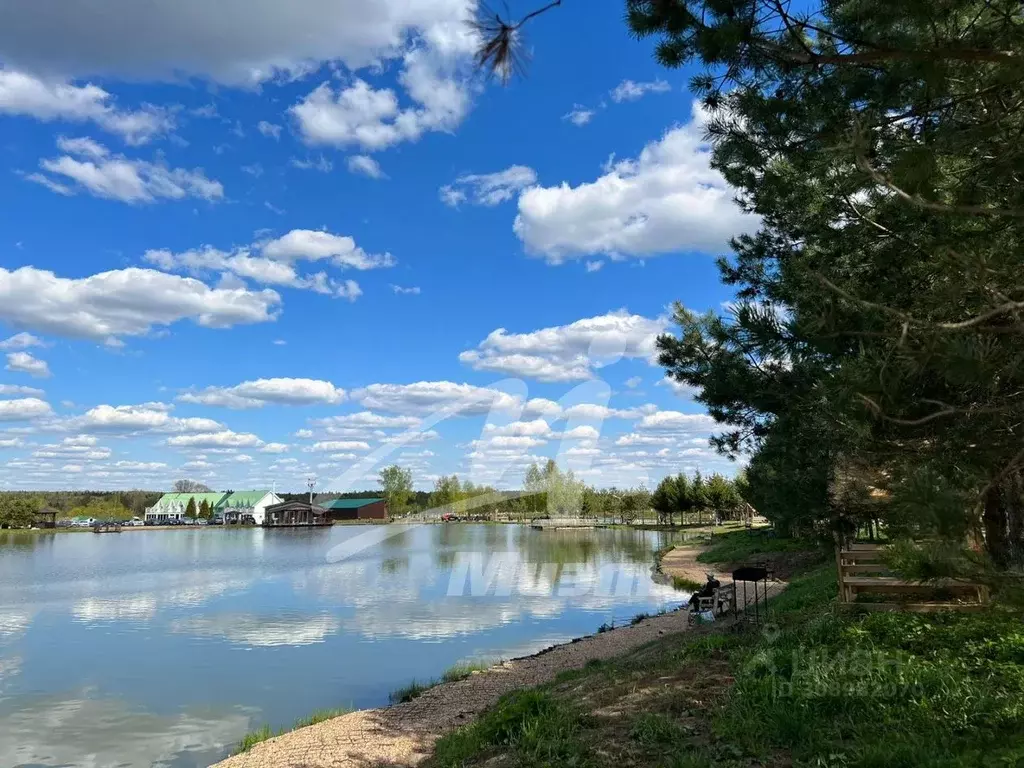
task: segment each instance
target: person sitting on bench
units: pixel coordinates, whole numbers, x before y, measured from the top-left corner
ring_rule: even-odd
[[[707,580],[703,587],[692,595],[688,604],[691,611],[695,611],[699,610],[700,598],[713,598],[716,592],[722,585],[711,571],[706,573]]]

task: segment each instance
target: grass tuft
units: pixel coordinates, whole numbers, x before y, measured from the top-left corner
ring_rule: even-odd
[[[309,716],[297,720],[291,728],[285,728],[275,731],[270,726],[265,724],[259,728],[248,733],[239,741],[232,754],[240,754],[250,751],[255,745],[294,730],[312,725],[353,712],[355,708],[350,707],[337,708],[317,710]]]

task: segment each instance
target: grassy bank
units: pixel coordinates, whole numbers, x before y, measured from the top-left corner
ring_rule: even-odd
[[[667,637],[626,656],[563,675],[550,685],[509,695],[472,725],[439,740],[431,768],[459,768],[485,765],[607,767],[627,765],[678,768],[702,766],[907,766],[1003,766],[1024,764],[1024,617],[996,608],[977,614],[847,613],[837,609],[835,569],[814,552],[819,564],[791,578],[790,587],[773,602],[772,624],[759,631],[715,632],[708,630]],[[748,534],[719,542],[705,556],[735,562],[772,552],[789,557],[802,551],[802,544]]]
[[[326,709],[318,710],[306,717],[296,721],[291,728],[285,728],[274,731],[268,724],[246,734],[238,743],[232,754],[238,754],[247,752],[257,744],[283,734],[353,712],[353,707]]]
[[[441,678],[424,682],[413,680],[408,684],[391,692],[388,697],[391,704],[404,703],[412,700],[418,697],[428,690],[440,684],[456,682],[467,678],[477,672],[486,670],[495,665],[498,661],[473,661],[456,664],[444,672]]]

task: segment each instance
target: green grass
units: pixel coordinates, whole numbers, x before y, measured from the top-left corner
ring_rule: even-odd
[[[693,580],[676,576],[672,576],[672,585],[675,590],[686,592],[694,592],[698,591],[704,586],[703,584]]]
[[[497,662],[489,661],[473,661],[471,662],[464,662],[454,665],[443,673],[441,681],[445,683],[455,682],[466,679],[476,672],[484,671],[492,667]]]
[[[421,695],[426,691],[438,684],[437,681],[433,681],[419,682],[414,679],[410,683],[395,690],[389,694],[389,700],[391,704],[405,703],[413,700]]]
[[[978,613],[862,613],[841,609],[836,603],[835,567],[819,566],[793,577],[787,590],[772,602],[771,624],[744,632],[704,632],[665,636],[629,655],[565,673],[549,685],[508,695],[474,724],[440,739],[429,768],[465,768],[493,765],[617,768],[621,765],[720,768],[756,765],[783,765],[798,768],[883,768],[997,766],[1024,765],[1024,615],[997,607]],[[742,559],[767,548],[743,531],[745,541],[725,541],[715,557]],[[769,551],[797,551],[807,545],[770,540]]]
[[[354,708],[349,707],[345,708],[321,709],[304,718],[297,720],[291,728],[284,728],[274,731],[270,726],[265,724],[259,728],[249,732],[238,742],[232,754],[240,754],[250,751],[255,745],[294,730],[312,725],[353,712]]]
[[[818,545],[813,542],[775,537],[773,530],[764,528],[750,530],[742,529],[729,531],[713,537],[710,544],[696,559],[703,563],[738,563],[760,555],[789,552],[800,552],[818,549]]]

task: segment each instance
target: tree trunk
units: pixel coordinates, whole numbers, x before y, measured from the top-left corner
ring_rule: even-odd
[[[994,485],[987,492],[985,497],[982,521],[984,529],[986,548],[994,564],[1001,569],[1007,568],[1011,560],[1007,524],[1007,511],[1002,500],[1004,496],[1002,486]]]

